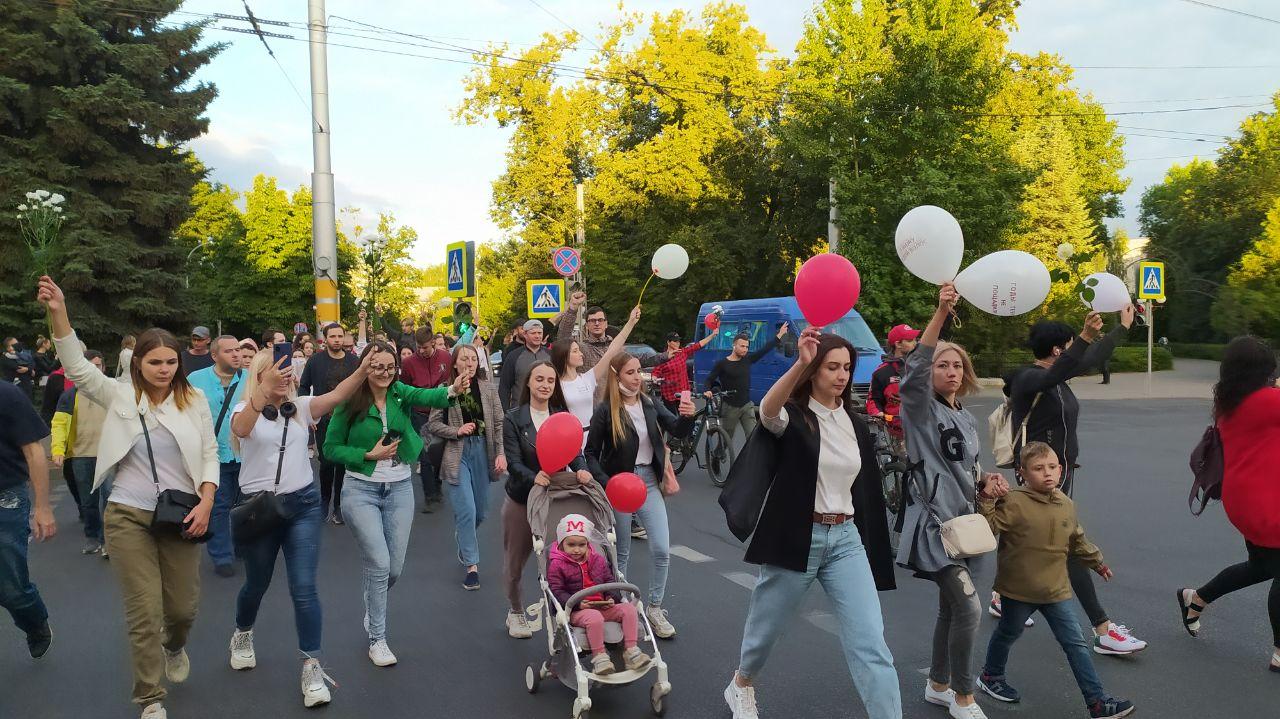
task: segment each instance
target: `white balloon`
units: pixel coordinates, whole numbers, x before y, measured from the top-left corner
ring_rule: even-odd
[[[953,280],[959,271],[964,250],[964,240],[960,225],[950,213],[940,207],[924,205],[912,209],[903,216],[896,229],[895,242],[898,255],[906,268],[913,274],[932,284],[939,285]]]
[[[1128,290],[1123,280],[1109,273],[1101,272],[1092,274],[1085,278],[1084,283],[1086,287],[1093,290],[1093,301],[1087,301],[1082,293],[1081,299],[1084,304],[1091,309],[1098,312],[1117,312],[1123,309],[1132,302]]]
[[[687,251],[680,245],[672,243],[661,246],[654,254],[652,260],[652,269],[660,278],[669,280],[681,277],[686,271],[689,265],[689,257]]]
[[[963,297],[979,309],[997,316],[1014,316],[1024,314],[1040,306],[1048,296],[1051,284],[1049,272],[1041,260],[1026,252],[1014,250],[1005,250],[992,253],[977,260],[955,277],[956,288]]]

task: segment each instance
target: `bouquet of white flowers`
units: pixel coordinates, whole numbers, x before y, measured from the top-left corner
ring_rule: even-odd
[[[64,196],[41,189],[25,193],[26,202],[19,204],[17,217],[21,235],[28,248],[36,276],[47,275],[55,255],[61,226],[64,218],[62,204],[65,200]]]

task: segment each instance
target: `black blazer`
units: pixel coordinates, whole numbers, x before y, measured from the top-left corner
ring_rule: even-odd
[[[784,434],[777,439],[777,469],[744,561],[757,564],[766,564],[802,572],[806,570],[810,550],[821,438],[816,421],[807,409],[789,401],[786,406],[790,420]],[[851,489],[857,527],[878,589],[882,591],[896,588],[886,509],[882,491],[882,479],[874,448],[874,442],[865,422],[845,403],[845,408],[851,418],[860,449],[862,468]],[[756,432],[769,432],[761,425]],[[806,419],[815,423],[811,430]]]
[[[504,452],[508,465],[508,478],[505,488],[508,496],[514,501],[522,505],[526,504],[536,476],[541,470],[536,450],[536,441],[537,431],[533,423],[529,404],[523,404],[507,412],[503,424]],[[588,468],[585,458],[580,454],[569,465],[569,469],[574,472]]]
[[[605,401],[595,407],[589,427],[589,434],[585,454],[590,470],[601,485],[605,486],[609,478],[617,473],[634,471],[636,458],[639,450],[638,438],[628,415],[624,410],[625,436],[622,444],[615,444],[612,431],[609,402]],[[682,438],[687,437],[693,432],[694,422],[692,418],[677,417],[661,404],[656,404],[646,395],[641,394],[640,399],[654,456],[652,466],[657,480],[661,483],[665,470],[666,456],[662,429],[668,434]]]

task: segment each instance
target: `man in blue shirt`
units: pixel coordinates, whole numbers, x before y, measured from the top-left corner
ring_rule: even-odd
[[[209,530],[212,536],[206,546],[218,576],[233,577],[235,573],[229,511],[238,497],[238,480],[241,464],[231,445],[231,411],[242,399],[244,374],[241,368],[240,340],[230,335],[221,335],[212,342],[211,352],[214,362],[213,366],[192,372],[187,378],[189,383],[202,391],[208,400],[217,438],[220,467],[220,481],[210,519]]]

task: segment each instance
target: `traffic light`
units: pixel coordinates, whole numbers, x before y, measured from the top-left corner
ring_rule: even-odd
[[[454,333],[455,337],[461,337],[469,331],[473,326],[473,313],[471,303],[466,300],[459,300],[454,304],[452,321],[454,328]]]
[[[1149,319],[1147,315],[1146,306],[1144,302],[1139,302],[1134,305],[1136,310],[1134,318],[1134,324],[1138,327],[1146,327]]]

